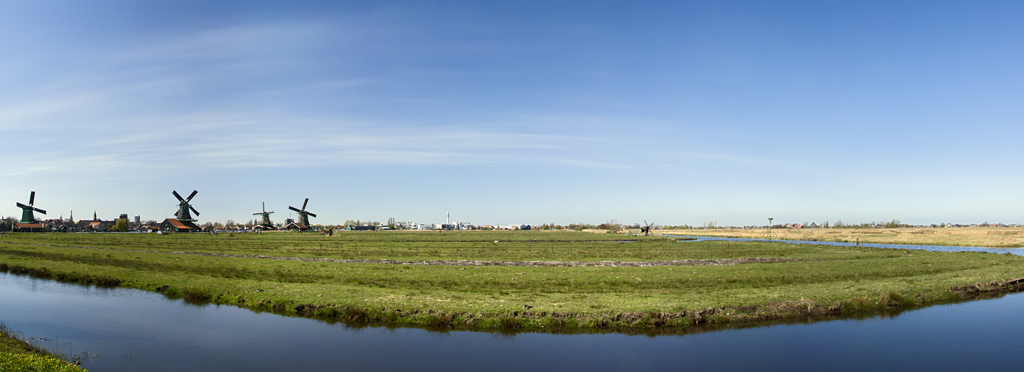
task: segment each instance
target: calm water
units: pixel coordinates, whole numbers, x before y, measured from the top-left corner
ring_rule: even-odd
[[[681,237],[696,238],[692,240],[679,240],[684,243],[691,242],[714,241],[744,241],[777,242],[795,244],[827,245],[834,246],[856,246],[892,249],[909,249],[948,252],[984,252],[1000,254],[1008,253],[1016,255],[1024,255],[1024,248],[997,248],[953,246],[919,245],[887,244],[863,243],[830,242],[826,241],[814,241],[792,240],[770,239],[727,238],[721,237],[670,235],[665,235],[671,237]]]
[[[140,290],[95,288],[0,273],[0,321],[30,337],[60,338],[61,348],[103,354],[84,364],[91,371],[279,371],[304,369],[320,371],[450,371],[471,370],[516,371],[556,370],[623,371],[727,371],[774,370],[833,371],[896,370],[959,371],[975,370],[998,371],[1021,371],[1019,339],[1024,335],[1024,295],[921,309],[889,318],[874,318],[729,330],[683,336],[571,335],[521,334],[513,337],[474,332],[434,333],[416,329],[348,328],[307,319],[285,317],[224,306],[196,306]]]

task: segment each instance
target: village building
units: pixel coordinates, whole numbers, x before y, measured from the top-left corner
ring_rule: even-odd
[[[203,230],[201,228],[190,221],[180,221],[177,219],[172,218],[168,218],[161,222],[158,229],[162,232],[200,232]]]
[[[284,229],[288,230],[292,230],[305,231],[309,230],[309,227],[305,225],[300,222],[292,222],[287,224],[284,228]]]
[[[14,223],[13,230],[17,232],[45,232],[49,230],[47,225],[43,223],[38,222],[34,223]]]

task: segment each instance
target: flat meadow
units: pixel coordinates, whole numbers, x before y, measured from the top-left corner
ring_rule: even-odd
[[[254,234],[0,234],[0,270],[83,284],[112,285],[155,291],[196,303],[214,303],[361,325],[408,326],[447,329],[566,332],[603,330],[631,332],[654,329],[681,329],[699,324],[748,322],[853,314],[873,314],[1024,289],[1024,257],[970,252],[944,252],[789,244],[774,242],[695,242],[670,237],[538,231],[385,231],[377,232],[339,232],[332,236],[289,232]]]

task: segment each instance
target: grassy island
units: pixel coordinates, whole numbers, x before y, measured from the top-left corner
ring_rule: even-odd
[[[970,252],[955,253],[756,242],[691,242],[666,237],[532,231],[502,232],[345,232],[329,236],[293,233],[237,234],[0,234],[0,270],[77,283],[140,288],[195,302],[225,304],[261,311],[318,318],[353,325],[373,325],[506,331],[680,333],[715,324],[750,324],[763,321],[870,315],[935,304],[1024,290],[1024,257]]]

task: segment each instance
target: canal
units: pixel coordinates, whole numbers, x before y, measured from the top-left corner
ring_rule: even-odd
[[[308,319],[254,312],[229,306],[193,305],[152,292],[120,288],[99,288],[0,273],[0,320],[11,328],[67,353],[90,353],[83,366],[94,372],[133,371],[278,371],[287,370],[402,371],[406,370],[429,371],[476,370],[503,371],[565,370],[618,371],[828,370],[832,371],[897,370],[961,371],[966,370],[1019,371],[1020,347],[1017,343],[1024,330],[1020,315],[1024,309],[1024,294],[909,311],[897,316],[724,330],[680,336],[635,336],[619,334],[558,335],[530,333],[511,336],[480,332],[433,332],[419,329],[355,328]]]

